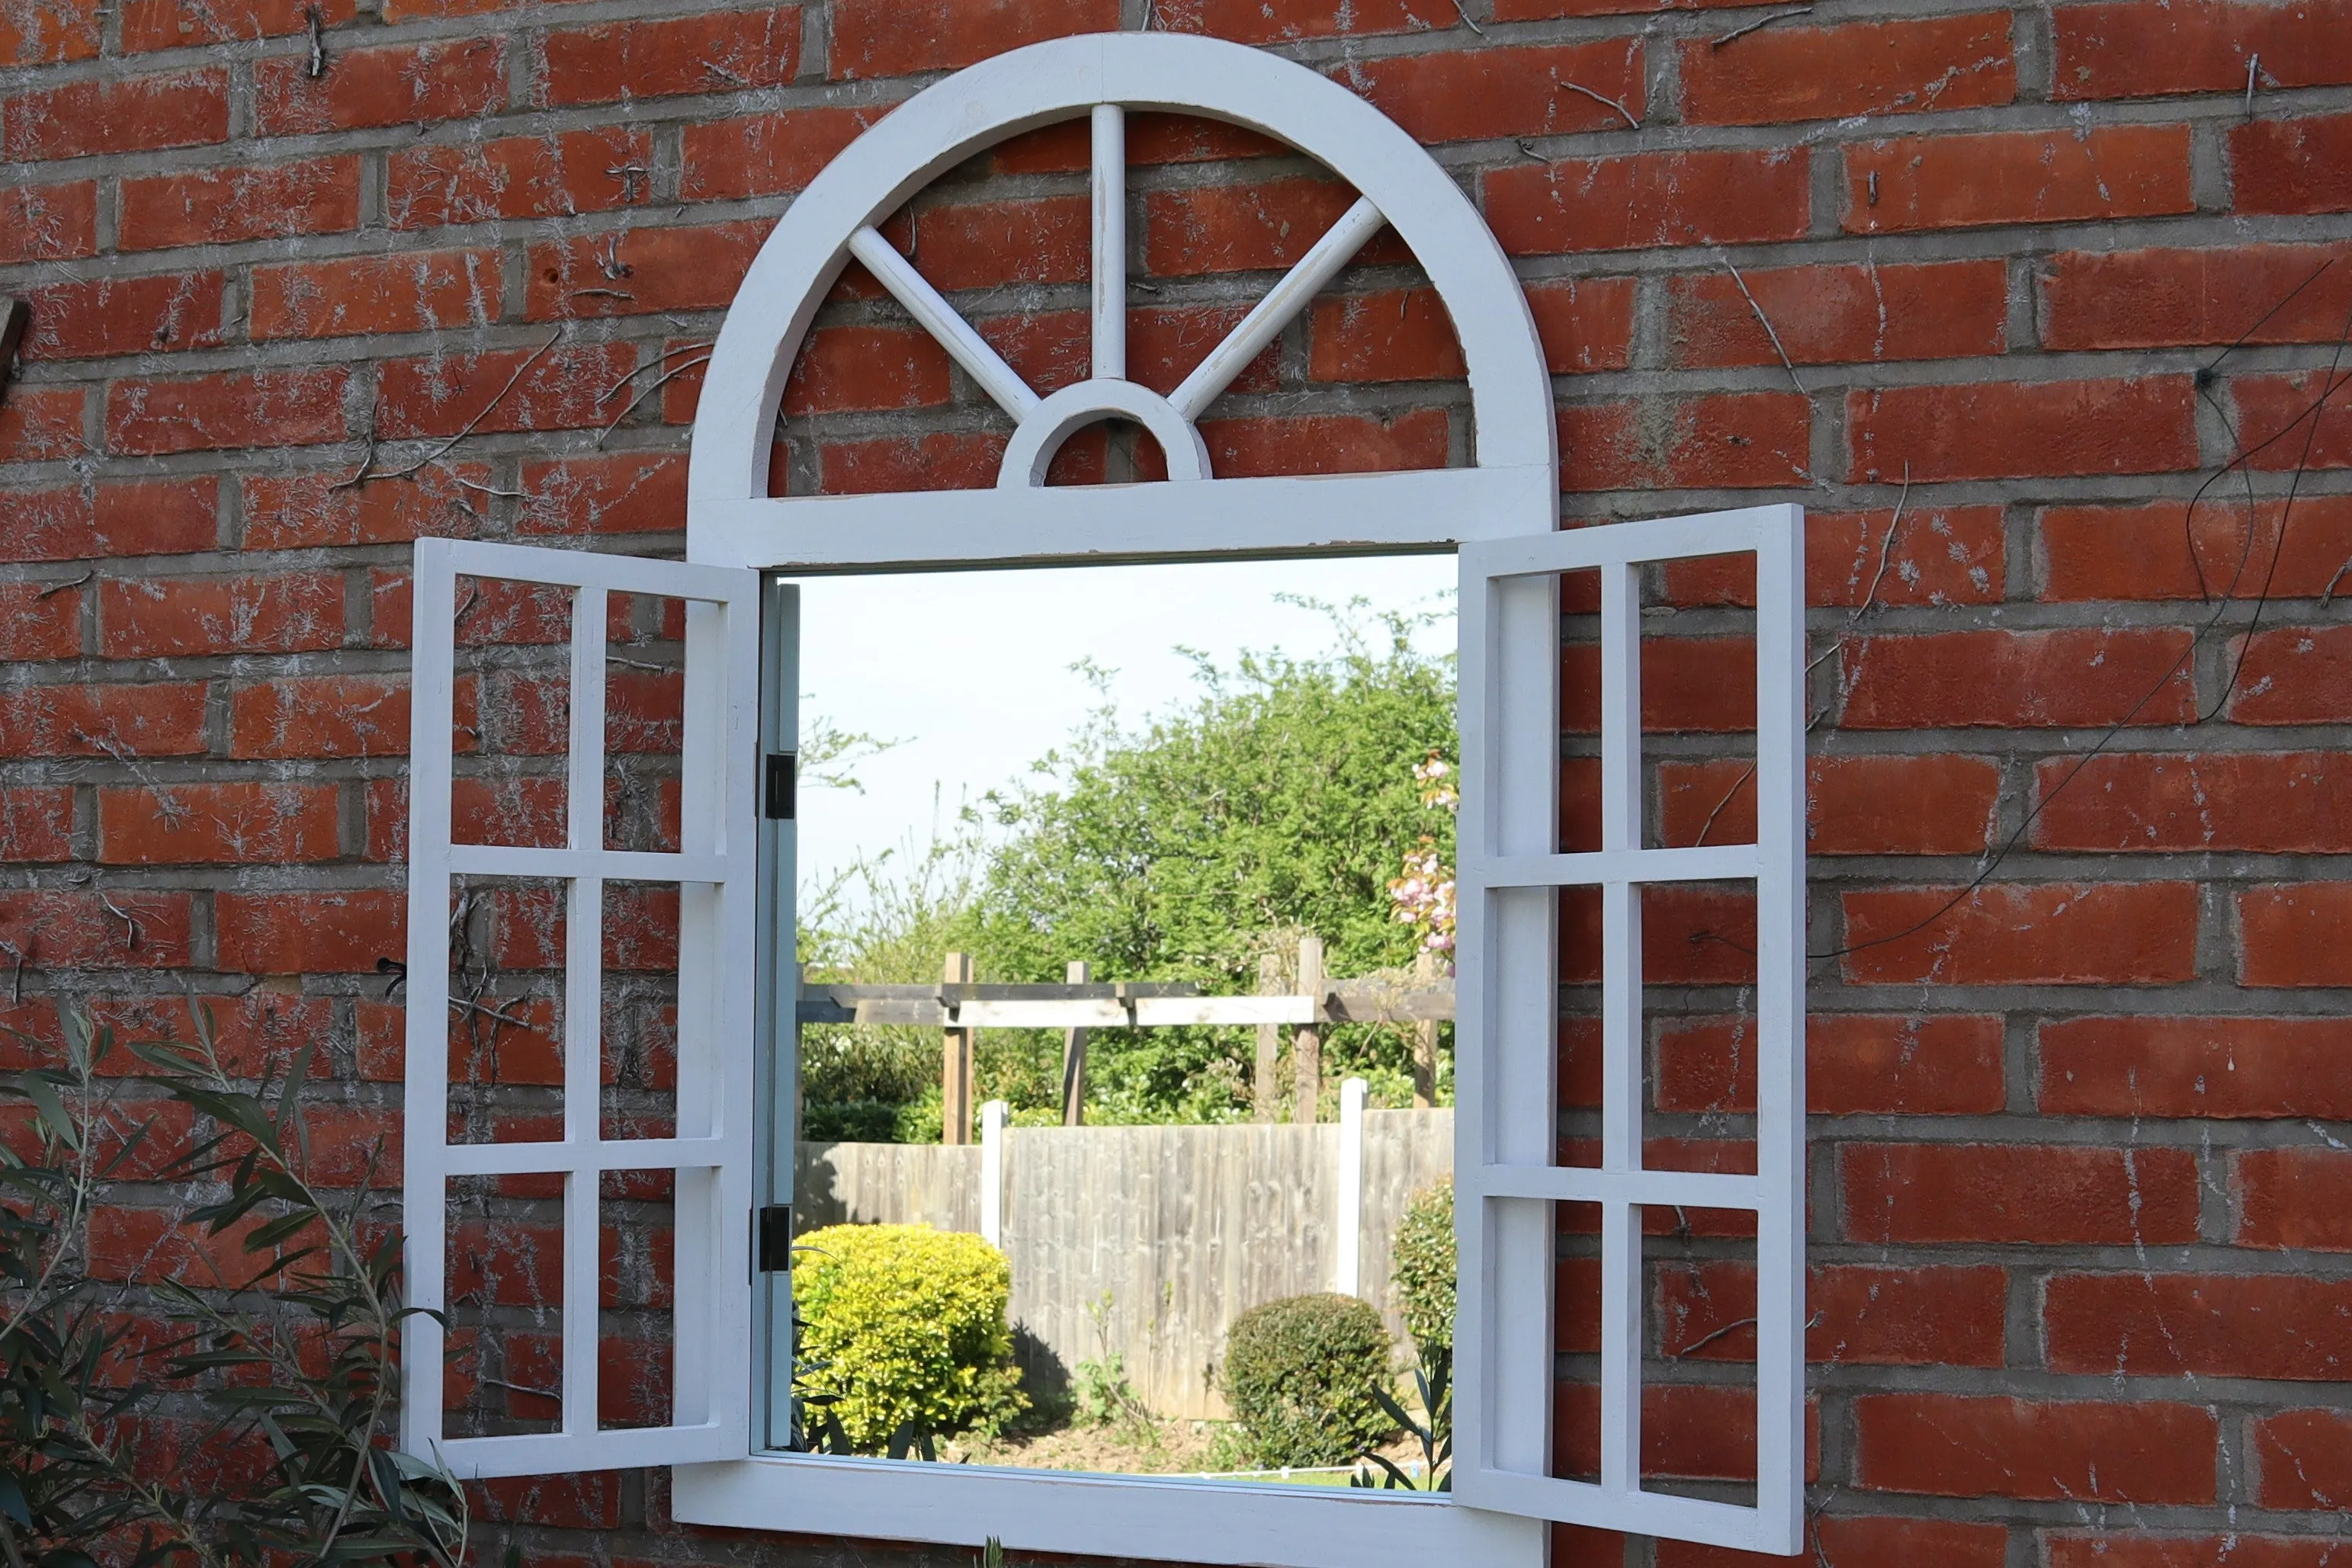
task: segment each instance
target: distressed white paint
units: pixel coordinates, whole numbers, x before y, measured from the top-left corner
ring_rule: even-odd
[[[1364,1294],[1360,1263],[1362,1218],[1364,1200],[1364,1121],[1369,1092],[1368,1081],[1351,1076],[1341,1083],[1338,1148],[1339,1173],[1333,1291],[1351,1297]]]
[[[1004,1134],[1009,1122],[1009,1105],[1002,1100],[991,1100],[981,1108],[980,1235],[992,1247],[1002,1248],[1004,1199]]]

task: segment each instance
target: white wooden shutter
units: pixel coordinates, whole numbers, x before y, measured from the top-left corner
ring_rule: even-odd
[[[1804,1455],[1803,952],[1804,946],[1802,509],[1769,507],[1464,545],[1461,551],[1463,808],[1461,812],[1457,1176],[1460,1250],[1456,1496],[1472,1506],[1625,1531],[1790,1555],[1801,1550]],[[1752,845],[1643,848],[1639,674],[1641,570],[1646,563],[1752,551],[1757,583],[1757,840]],[[1753,879],[1758,908],[1756,1176],[1643,1168],[1644,1060],[1638,890],[1646,883]],[[1641,1476],[1644,1296],[1641,1209],[1647,1205],[1754,1211],[1758,1225],[1756,1507],[1643,1489]],[[1594,1204],[1601,1209],[1601,1459],[1598,1483],[1553,1473],[1555,1203]],[[1598,885],[1601,900],[1601,1153],[1597,1169],[1559,1166],[1558,909],[1562,888]],[[1601,576],[1601,848],[1593,852],[1559,853],[1560,573],[1589,569]]]
[[[404,1185],[407,1301],[403,1346],[402,1448],[468,1478],[609,1469],[742,1458],[748,1451],[751,1186],[754,1125],[752,1041],[758,607],[755,572],[601,554],[429,538],[415,545]],[[461,578],[564,588],[572,596],[565,833],[562,847],[496,847],[451,841],[457,582]],[[449,1138],[449,928],[453,877],[559,880],[565,891],[562,1137],[532,1142],[452,1143]],[[560,1176],[562,1191],[561,1422],[554,1431],[445,1437],[443,1325],[451,1178]],[[607,597],[617,592],[686,601],[677,849],[670,853],[604,848]],[[676,1124],[669,1137],[610,1138],[599,1121],[604,889],[614,879],[678,884]],[[669,1425],[600,1428],[599,1286],[600,1180],[607,1172],[675,1173],[674,1315]]]

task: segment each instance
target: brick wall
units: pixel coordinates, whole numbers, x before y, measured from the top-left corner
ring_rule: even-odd
[[[3,1022],[47,1037],[68,998],[135,1030],[184,1029],[190,995],[214,998],[240,1061],[334,1041],[331,1138],[348,1151],[396,1123],[398,1017],[374,964],[400,952],[406,540],[431,532],[676,553],[698,358],[765,226],[835,151],[927,76],[1041,37],[1144,24],[1263,44],[1329,72],[1402,121],[1459,179],[1518,264],[1556,374],[1570,522],[1770,498],[1808,505],[1816,627],[1813,948],[1812,1048],[1817,1558],[1826,1564],[2318,1568],[2352,1499],[2352,1421],[2336,1406],[2352,1358],[2352,895],[2351,632],[2330,596],[2352,580],[2352,413],[2335,402],[2352,301],[2352,8],[2347,0],[2146,0],[2032,6],[1822,0],[1803,11],[1623,0],[850,0],[719,10],[655,0],[508,6],[486,0],[0,0],[0,288],[34,305],[21,372],[0,408],[0,949],[15,975]],[[1439,465],[1466,454],[1466,396],[1445,315],[1385,240],[1213,409],[1206,434],[1222,473]],[[1150,117],[1135,123],[1136,377],[1166,388],[1348,203],[1314,168],[1234,131]],[[959,486],[989,482],[1006,432],[940,352],[853,273],[814,333],[790,393],[777,472],[798,490]],[[943,182],[890,232],[1041,389],[1084,373],[1085,145],[1077,127],[1022,137]],[[879,1547],[697,1536],[667,1523],[658,1474],[500,1485],[484,1507],[539,1560],[961,1562]],[[1658,1110],[1704,1112],[1740,1094],[1724,1029],[1697,1024],[1658,1041]],[[101,1218],[101,1264],[128,1278],[171,1267],[169,1191],[138,1188]],[[1701,761],[1660,787],[1686,819],[1737,796],[1737,770]],[[1116,475],[1150,457],[1097,436],[1073,444],[1063,476]],[[1690,1568],[1728,1554],[1634,1541],[1630,1561]],[[1563,1531],[1562,1563],[1617,1563],[1614,1540]],[[1690,1323],[1692,1276],[1660,1282],[1663,1321]]]

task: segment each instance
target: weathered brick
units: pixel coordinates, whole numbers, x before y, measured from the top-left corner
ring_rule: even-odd
[[[21,661],[75,658],[82,652],[80,626],[83,595],[79,589],[26,581],[0,585],[0,659]]]
[[[478,249],[351,258],[257,267],[251,273],[250,331],[256,339],[310,338],[419,332],[449,328],[487,325],[500,317],[502,282],[499,255],[494,250]]]
[[[2352,985],[2352,883],[2313,883],[2261,886],[2239,893],[2237,902],[2241,937],[2240,979],[2246,986],[2297,987]]]
[[[874,107],[825,105],[691,125],[684,129],[681,195],[687,201],[719,201],[795,192],[804,187],[841,151],[881,116]]]
[[[184,967],[190,961],[194,899],[186,893],[117,887],[110,892],[20,889],[0,891],[0,943],[23,955],[26,965],[65,968],[161,969]]]
[[[2168,724],[2189,717],[2197,711],[2189,663],[2192,633],[2178,629],[2074,627],[2036,632],[1982,631],[1861,638],[1846,643],[1840,654],[1840,677],[1846,695],[1843,721],[1847,727],[1872,729],[1940,727],[2021,727]]]
[[[2252,1449],[2260,1477],[2256,1497],[2262,1507],[2289,1510],[2334,1510],[2342,1497],[2352,1493],[2352,1415],[2336,1407],[2284,1410],[2253,1423]],[[2330,1536],[2274,1542],[2279,1555],[2258,1558],[2260,1568],[2321,1568],[2339,1543]],[[2218,1552],[2196,1561],[2217,1564],[2227,1559]],[[2299,1550],[2299,1558],[2285,1555]]]
[[[1280,474],[1371,472],[1442,467],[1447,461],[1449,420],[1443,409],[1423,409],[1389,420],[1329,414],[1204,421],[1200,430],[1209,450],[1213,472],[1223,478]]]
[[[1855,1482],[1864,1490],[1957,1497],[2021,1498],[2072,1502],[2204,1503],[2214,1500],[2218,1424],[2213,1413],[2200,1406],[2152,1401],[2095,1403],[1920,1393],[1869,1395],[1855,1400]]]
[[[323,27],[335,28],[349,23],[356,13],[355,0],[328,0],[314,5],[304,0],[127,0],[123,12],[123,47],[127,52],[143,52],[297,35],[305,31],[314,9]]]
[[[2241,724],[2291,725],[2341,723],[2352,713],[2352,627],[2327,625],[2273,629],[2234,641],[2232,665],[2236,679],[2227,708],[2229,717]]]
[[[456,436],[461,432],[488,433],[599,427],[611,421],[629,395],[624,382],[636,367],[635,348],[627,344],[557,346],[543,350],[514,350],[382,361],[378,364],[374,431],[383,439]]]
[[[1334,74],[1423,143],[1576,133],[1630,129],[1616,109],[1560,85],[1568,82],[1607,99],[1639,122],[1647,112],[1643,49],[1638,39],[1612,39],[1579,44],[1441,51],[1349,61]]]
[[[2352,1119],[2352,1022],[2334,1018],[2209,1018],[2160,1016],[2084,1018],[2044,1022],[2039,1030],[2039,1106],[2047,1114],[2123,1117],[2314,1118],[2330,1121]]]
[[[2338,1381],[2352,1364],[2352,1282],[2275,1275],[2133,1274],[2058,1274],[2046,1285],[2043,1313],[2048,1364],[2053,1372],[2105,1375],[2211,1376]]]
[[[1130,309],[1128,318],[1128,378],[1164,394],[1171,392],[1244,318],[1245,307],[1226,306]],[[1084,379],[1090,370],[1091,332],[1089,317],[1078,311],[988,316],[974,322],[977,329],[1036,391],[1045,393]],[[1279,345],[1269,345],[1234,377],[1230,389],[1242,392],[1271,392],[1276,388]]]
[[[2352,467],[2352,420],[2345,417],[2344,409],[2352,403],[2352,371],[2328,370],[2238,378],[2231,387],[2239,415],[2239,438],[2246,449],[2246,463],[2254,469],[2282,472]]]
[[[1212,186],[1148,193],[1144,204],[1146,264],[1155,275],[1173,277],[1285,267],[1296,262],[1354,204],[1357,195],[1345,185],[1328,181],[1300,178],[1233,186]],[[1082,207],[1075,214],[1080,234],[1087,220]],[[1366,249],[1379,251],[1384,241],[1378,238]],[[1084,252],[1076,258],[1083,271]]]
[[[686,464],[683,455],[655,454],[619,454],[525,464],[522,473],[523,499],[516,521],[517,532],[526,534],[602,535],[683,531],[686,514]]]
[[[404,953],[405,895],[389,891],[342,891],[316,893],[221,894],[214,900],[220,967],[230,971],[255,974],[375,973],[379,957],[401,958]]]
[[[1847,1145],[1841,1153],[1841,1197],[1848,1234],[1857,1241],[2057,1245],[2186,1243],[2197,1239],[2199,1186],[2193,1154],[2184,1149],[2087,1147],[2069,1145],[1917,1144]]]
[[[638,99],[723,92],[785,85],[796,75],[801,32],[800,8],[788,7],[623,21],[550,32],[533,42],[539,69],[533,100],[542,108],[625,102]]]
[[[1669,246],[1758,243],[1801,238],[1810,227],[1810,155],[1802,148],[1649,152],[1504,168],[1483,176],[1483,203],[1489,225],[1507,251],[1516,255],[1549,255]]]
[[[240,480],[245,517],[244,547],[257,550],[315,548],[337,545],[405,543],[421,537],[464,537],[475,531],[474,502],[468,500],[468,485],[478,493],[488,488],[491,471],[482,463],[446,463],[428,465],[411,477],[373,479],[364,484],[350,484],[351,473],[275,476],[247,475]]]
[[[2064,6],[2053,11],[2053,93],[2059,99],[2103,99],[2205,92],[2242,93],[2252,76],[2267,88],[2296,88],[2352,83],[2352,5],[2343,0],[2296,0],[2284,5],[2233,0],[2125,0],[2121,3]]]
[[[1928,888],[1847,893],[1843,899],[1846,925],[1844,973],[1854,983],[1975,985],[2158,985],[2193,978],[2199,906],[2198,887],[2189,883],[2108,883],[2093,884],[1987,885],[1955,900],[1954,891]]]
[[[1892,483],[1907,474],[1917,482],[2035,475],[2063,476],[2171,472],[2199,465],[2193,384],[2184,376],[2154,375],[2127,380],[1906,386],[1848,392],[1849,482]]]
[[[2006,580],[2001,508],[1990,506],[1905,507],[1903,515],[1808,510],[1806,519],[1804,593],[1810,606],[1840,606],[1999,602]],[[1754,561],[1750,556],[1696,558],[1664,564],[1665,594],[1676,605],[1753,605],[1755,601]]]
[[[392,228],[398,230],[541,216],[597,213],[644,203],[651,197],[651,136],[646,131],[616,126],[586,129],[542,136],[518,136],[484,141],[431,145],[394,152],[387,164],[387,206]]]
[[[0,189],[0,264],[81,258],[96,254],[96,183],[81,181],[46,184],[13,183]]]
[[[1675,275],[1667,290],[1669,351],[1675,364],[1700,367],[1777,364],[1783,351],[1796,364],[1820,364],[1983,356],[2006,351],[2007,268],[2000,260],[1990,260],[1888,266],[1811,266],[1745,271],[1738,279],[1724,272]]]
[[[2076,131],[2011,131],[1886,140],[1851,145],[1846,151],[1847,205],[1843,223],[1850,233],[1880,233],[1997,225],[2038,224],[2150,216],[2194,211],[2189,172],[2189,131],[2186,126],[2115,125]]]
[[[2240,212],[2258,214],[2311,214],[2352,211],[2352,113],[2285,120],[2263,119],[2230,129],[2229,142],[2234,209]]]
[[[207,749],[204,735],[205,689],[202,683],[21,686],[0,694],[0,756],[21,757],[110,756],[119,751],[136,756],[199,756]]]
[[[1630,362],[1636,286],[1631,278],[1585,278],[1531,283],[1526,292],[1549,371],[1559,374],[1625,368]]]
[[[14,561],[66,560],[102,556],[120,557],[190,552],[213,549],[218,536],[217,481],[203,478],[188,480],[131,481],[61,489],[0,491],[0,559]]]
[[[2328,1568],[2331,1559],[2340,1558],[2340,1543],[2328,1535],[2262,1536],[2233,1530],[2222,1535],[2168,1535],[2147,1532],[2121,1533],[2105,1530],[2083,1534],[2053,1532],[2045,1534],[2050,1568]],[[2324,1500],[2316,1506],[2334,1507]]]
[[[2058,601],[2205,599],[2224,594],[2250,595],[2266,586],[2272,598],[2316,598],[2327,592],[2352,557],[2352,497],[2311,496],[2256,501],[2209,494],[2193,507],[2186,500],[2110,506],[2052,507],[2041,513],[2045,600]]]
[[[1945,111],[2007,104],[2015,99],[2017,72],[2011,45],[2011,16],[2001,13],[1763,30],[1741,41],[1738,48],[1717,48],[1712,39],[1687,39],[1679,46],[1684,118],[1688,123],[1743,125],[1906,112]]]
[[[1309,373],[1312,380],[1335,382],[1461,379],[1466,370],[1453,323],[1434,289],[1416,288],[1318,301],[1311,317]]]
[[[828,73],[835,80],[898,76],[957,68],[1027,44],[1077,34],[1118,31],[1121,25],[1118,0],[837,0],[833,10]]]
[[[344,638],[343,582],[338,571],[308,571],[268,577],[110,579],[100,585],[100,644],[101,656],[124,659],[247,653],[288,653],[340,647]]]
[[[2037,847],[2058,850],[2145,852],[2239,851],[2275,853],[2352,853],[2352,779],[2345,776],[2346,760],[2333,753],[2264,754],[2210,753],[2178,756],[2110,753],[2084,759],[2053,758],[2037,765],[2037,789],[2042,810],[2032,832]]]
[[[238,758],[290,758],[404,756],[409,749],[409,695],[406,682],[378,677],[330,675],[292,678],[240,687],[232,694],[230,712],[230,755]]]
[[[0,787],[0,857],[15,862],[54,862],[72,859],[73,789],[61,786],[15,785]]]
[[[418,45],[357,49],[335,54],[332,69],[314,78],[304,57],[286,56],[257,62],[255,72],[255,130],[260,135],[297,135],[396,125],[417,125],[485,116],[503,106],[508,93],[504,39],[482,37]]]
[[[2042,279],[2042,343],[2053,350],[2154,348],[2183,344],[2334,342],[2352,311],[2352,245],[2246,245],[2201,248],[2157,248],[2119,252],[2063,252],[2049,260]]]
[[[1807,1020],[1807,1107],[1813,1114],[1990,1114],[2006,1104],[2000,1019],[1972,1015],[1904,1018],[1815,1012]],[[1659,1110],[1696,1113],[1750,1113],[1755,1107],[1757,1056],[1751,1026],[1737,1020],[1705,1020],[1667,1030],[1658,1037],[1654,1096]]]
[[[141,455],[263,446],[296,446],[341,441],[348,434],[341,403],[349,372],[340,369],[263,371],[167,380],[123,379],[110,385],[105,412],[108,448],[119,454]]]
[[[634,315],[663,311],[716,309],[730,303],[753,258],[773,225],[766,220],[679,228],[638,228],[619,236],[582,237],[531,246],[527,254],[526,314],[532,319]]]
[[[1561,482],[1564,491],[1782,486],[1806,482],[1812,411],[1809,399],[1792,392],[1759,392],[1650,396],[1560,407],[1558,416]]]
[[[1995,1267],[1935,1267],[1911,1270],[1866,1266],[1814,1266],[1807,1275],[1806,1358],[1815,1364],[1977,1366],[2001,1366],[2005,1336],[2007,1274]],[[1662,1267],[1657,1282],[1665,1355],[1719,1361],[1754,1361],[1756,1351],[1753,1315],[1756,1271],[1748,1265],[1719,1262]]]
[[[0,6],[0,66],[27,66],[54,64],[94,58],[100,54],[106,10],[96,0],[16,0]]]
[[[89,398],[81,387],[10,386],[5,402],[0,403],[0,463],[58,461],[80,455],[89,450],[84,434]],[[0,555],[5,555],[8,545],[0,541]]]
[[[111,864],[295,863],[331,860],[338,856],[338,790],[331,785],[217,782],[98,789],[99,861]]]
[[[314,158],[270,165],[242,164],[226,168],[124,178],[121,187],[121,249],[132,251],[350,231],[359,225],[360,159],[349,155]]]
[[[982,434],[942,434],[911,437],[892,437],[827,443],[819,455],[820,490],[826,494],[857,494],[908,490],[979,488],[995,484],[1006,444],[1004,437]]]
[[[2352,1156],[2338,1148],[2250,1149],[2240,1153],[2232,1162],[2233,1185],[2237,1192],[2240,1218],[2235,1239],[2239,1245],[2260,1248],[2340,1252],[2352,1250]]]
[[[1172,32],[1193,32],[1247,44],[1270,44],[1306,38],[1410,34],[1457,26],[1460,14],[1450,7],[1450,0],[1165,0],[1156,10],[1157,26]]]
[[[1976,853],[1989,846],[1995,825],[2000,787],[2000,768],[1987,758],[1947,755],[1926,757],[1874,756],[1822,757],[1810,759],[1807,780],[1808,852],[1825,855]],[[1659,841],[1672,847],[1755,841],[1754,775],[1747,764],[1726,760],[1659,766]]]
[[[32,313],[21,350],[26,361],[95,358],[218,347],[226,339],[226,276],[218,270],[56,283],[24,290],[23,296]]]
[[[229,82],[227,70],[215,68],[163,75],[92,78],[55,88],[16,93],[0,101],[0,157],[23,162],[220,143],[229,135]]]

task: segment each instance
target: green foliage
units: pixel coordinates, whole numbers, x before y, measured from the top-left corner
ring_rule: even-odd
[[[993,1433],[1028,1406],[1013,1358],[1007,1311],[1011,1284],[1009,1265],[1002,1254],[973,1235],[940,1232],[922,1226],[849,1225],[826,1228],[804,1236],[796,1246],[793,1288],[800,1319],[803,1398],[823,1406],[853,1452],[871,1453],[971,1428]]]
[[[249,1092],[226,1079],[211,1047],[211,1016],[201,1009],[195,1047],[133,1046],[153,1074],[134,1079],[105,1065],[116,1048],[110,1033],[68,1013],[64,1064],[0,1075],[0,1101],[21,1101],[35,1115],[32,1139],[0,1150],[0,1290],[9,1302],[0,1338],[0,1549],[12,1567],[88,1568],[94,1552],[128,1563],[187,1563],[201,1568],[252,1568],[282,1563],[455,1567],[465,1560],[467,1521],[464,1492],[438,1469],[394,1454],[388,1444],[396,1415],[401,1236],[366,1186],[332,1199],[310,1184],[300,1108],[312,1048],[299,1051],[283,1079]],[[106,1183],[126,1178],[151,1120],[115,1097],[131,1084],[162,1092],[194,1110],[208,1133],[163,1178],[213,1196],[186,1217],[215,1236],[236,1233],[252,1272],[215,1294],[168,1282],[157,1291],[184,1337],[160,1347],[140,1347],[88,1279],[89,1217]],[[184,1453],[214,1456],[227,1480],[199,1496],[139,1450],[138,1439],[178,1426]],[[194,1384],[194,1396],[160,1394],[160,1377]]]
[[[1449,1178],[1415,1195],[1400,1224],[1392,1248],[1392,1290],[1411,1339],[1424,1351],[1451,1351],[1454,1341],[1457,1270],[1453,1183]]]
[[[1414,1475],[1381,1453],[1370,1454],[1349,1483],[1354,1488],[1450,1492],[1451,1484],[1452,1350],[1423,1344],[1413,1374],[1419,1413],[1407,1411],[1384,1390],[1378,1396],[1382,1408],[1415,1443],[1422,1452],[1420,1474]]]
[[[1222,1390],[1252,1459],[1263,1468],[1347,1465],[1397,1431],[1399,1423],[1382,1406],[1382,1395],[1391,1375],[1391,1344],[1380,1314],[1369,1302],[1331,1292],[1284,1298],[1245,1312],[1230,1328],[1220,1378]]]

